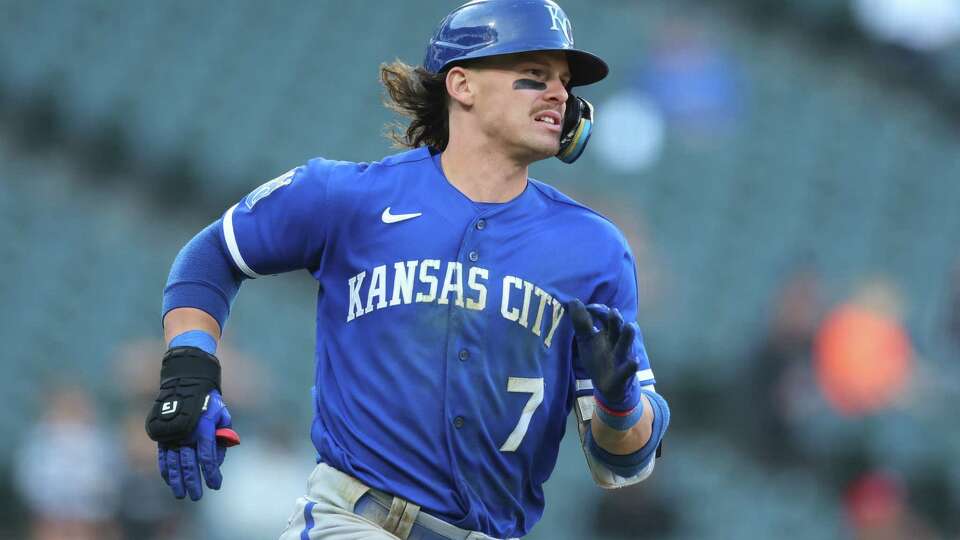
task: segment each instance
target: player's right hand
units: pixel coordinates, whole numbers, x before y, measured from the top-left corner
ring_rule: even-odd
[[[222,482],[220,467],[224,459],[227,447],[239,444],[239,436],[231,429],[231,417],[220,395],[220,366],[216,357],[194,347],[179,347],[169,350],[164,358],[161,373],[161,388],[153,407],[147,417],[146,427],[148,435],[158,443],[158,463],[161,476],[170,487],[177,498],[188,496],[195,501],[201,499],[203,480],[210,489],[219,489]]]

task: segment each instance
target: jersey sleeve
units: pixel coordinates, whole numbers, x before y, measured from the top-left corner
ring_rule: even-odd
[[[265,183],[248,194],[223,215],[223,236],[231,259],[238,269],[251,278],[314,267],[319,264],[325,242],[327,230],[326,223],[329,218],[328,197],[328,161],[312,159],[308,164],[294,169]]]

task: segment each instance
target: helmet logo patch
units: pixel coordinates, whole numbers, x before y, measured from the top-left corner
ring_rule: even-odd
[[[559,6],[547,3],[544,6],[549,12],[551,19],[551,25],[550,29],[561,32],[569,43],[573,46],[574,42],[572,28],[572,24]]]

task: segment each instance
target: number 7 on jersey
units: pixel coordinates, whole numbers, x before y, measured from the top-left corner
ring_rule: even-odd
[[[508,379],[507,391],[511,392],[530,393],[531,395],[522,412],[517,425],[500,449],[502,452],[510,452],[514,451],[518,448],[528,429],[531,418],[534,412],[543,401],[544,393],[544,378],[532,378],[510,377]]]

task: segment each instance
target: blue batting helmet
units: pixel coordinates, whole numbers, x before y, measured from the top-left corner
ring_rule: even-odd
[[[597,56],[575,48],[571,23],[559,5],[550,0],[474,0],[457,8],[443,19],[429,43],[424,61],[424,68],[431,73],[438,73],[459,61],[505,54],[534,51],[566,51],[571,73],[570,87],[591,84],[602,80],[608,73],[608,65]]]

